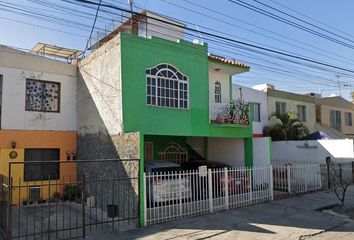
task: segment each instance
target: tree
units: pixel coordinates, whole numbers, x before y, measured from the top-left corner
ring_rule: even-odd
[[[354,100],[354,91],[352,91],[351,94],[352,100]]]
[[[309,134],[309,130],[307,128],[300,120],[296,118],[296,114],[292,112],[289,112],[285,114],[272,114],[269,120],[269,125],[263,129],[264,135],[271,137],[272,141],[293,140],[304,140],[308,139]]]
[[[335,194],[337,198],[340,202],[340,206],[343,207],[344,205],[346,193],[348,188],[351,184],[352,183],[351,174],[346,175],[343,171],[343,167],[341,163],[337,163],[329,162],[327,164],[327,174],[329,186],[328,186]]]

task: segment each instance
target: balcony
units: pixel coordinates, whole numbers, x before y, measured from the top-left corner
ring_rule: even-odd
[[[214,104],[211,106],[211,110],[210,123],[213,125],[225,125],[229,126],[246,125],[250,125],[249,114],[249,104],[242,101],[232,101],[228,104]]]

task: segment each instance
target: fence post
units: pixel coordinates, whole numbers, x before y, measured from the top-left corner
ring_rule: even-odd
[[[270,189],[271,199],[273,202],[274,198],[273,185],[273,168],[271,164],[270,166]]]
[[[327,185],[329,190],[331,186],[330,185],[330,165],[331,159],[330,157],[326,157],[327,174]]]
[[[143,183],[144,189],[144,205],[143,203],[144,207],[144,222],[143,226],[146,226],[147,224],[147,198],[146,194],[147,196],[146,185],[146,174],[144,171],[143,176],[143,181],[144,185]]]
[[[288,191],[291,195],[291,165],[289,164],[285,165],[287,166],[287,183]]]
[[[182,205],[182,198],[181,183],[182,185],[181,176],[181,172],[179,172],[179,209],[180,215],[181,217],[183,212]]]
[[[212,186],[212,173],[210,168],[208,171],[208,188],[209,204],[210,211],[212,214],[213,210],[213,201]]]
[[[12,238],[12,207],[11,209],[12,203],[12,187],[13,183],[12,179],[12,175],[11,170],[12,172],[11,166],[11,162],[9,163],[8,186],[8,202],[6,207],[8,208],[7,211],[6,228],[7,226],[6,232],[7,230],[7,238],[10,239]]]
[[[51,235],[50,226],[50,209],[51,205],[50,203],[51,199],[50,195],[51,191],[51,177],[49,174],[48,179],[48,240],[50,240],[50,233]]]
[[[252,168],[250,167],[248,168],[249,176],[249,194],[250,202],[254,201],[253,200],[253,198],[252,194],[253,196],[252,184],[253,176],[252,172]]]
[[[225,195],[225,200],[226,210],[230,209],[229,208],[229,185],[228,187],[229,183],[228,172],[228,168],[226,167],[224,168],[224,172],[225,188],[224,187]]]
[[[82,212],[82,237],[85,238],[86,238],[86,233],[85,224],[86,226],[85,219],[85,201],[84,197],[85,189],[85,174],[83,174],[82,177],[82,188],[81,192]]]

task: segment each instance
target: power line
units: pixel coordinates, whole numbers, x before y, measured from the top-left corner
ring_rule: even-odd
[[[261,2],[257,0],[252,0],[257,3],[264,6],[281,13],[296,20],[304,23],[321,30],[325,32],[329,33],[333,35],[348,41],[354,43],[354,41],[328,30],[316,25],[302,19],[285,12],[285,11],[280,10],[276,8]]]
[[[92,36],[93,31],[95,27],[96,22],[99,11],[99,9],[101,5],[102,0],[100,0],[98,4],[96,13],[93,24],[91,30],[89,37],[87,41],[86,46],[84,50],[84,53],[82,54],[85,54],[88,48],[89,43]]]
[[[237,25],[229,21],[219,19],[210,15],[211,14],[205,14],[200,11],[195,11],[190,8],[179,5],[174,2],[172,3],[167,0],[159,0],[169,4],[186,10],[206,17],[214,20],[219,21],[224,23],[258,35],[271,39],[287,44],[294,47],[308,51],[312,53],[316,53],[322,56],[329,57],[336,60],[346,63],[352,64],[354,63],[353,59],[347,58],[338,54],[329,51],[307,43],[291,38],[287,36],[270,30],[248,22],[234,17],[225,13],[220,12],[214,9],[211,9],[199,4],[192,2],[188,0],[180,0],[202,9],[206,10],[210,12],[227,18],[244,24],[261,30],[288,40],[310,47],[311,49],[305,48],[295,44],[287,42],[265,34]],[[314,51],[313,48],[318,50],[327,54]],[[339,58],[347,60],[348,61],[340,60]]]
[[[282,52],[268,48],[262,47],[257,45],[251,44],[233,39],[222,36],[204,31],[198,31],[192,28],[188,27],[181,27],[180,25],[173,23],[157,18],[150,16],[145,16],[148,18],[171,25],[188,30],[193,32],[197,32],[209,36],[224,40],[226,41],[235,43],[239,44],[264,51],[273,53],[291,58],[297,59],[331,68],[347,72],[354,73],[354,70],[349,69],[322,62],[317,60],[314,60],[299,56]],[[138,15],[143,15],[140,13],[132,11],[110,4],[101,4],[101,6],[118,10],[129,13],[132,13]],[[97,3],[85,0],[74,0],[74,1],[93,5],[97,5]]]
[[[226,0],[232,3],[243,7],[261,14],[289,25],[302,30],[309,33],[320,37],[333,42],[349,48],[354,49],[354,46],[340,40],[334,38],[312,29],[294,22],[265,10],[240,0]]]

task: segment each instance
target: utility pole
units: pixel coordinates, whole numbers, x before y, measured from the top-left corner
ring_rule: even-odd
[[[131,18],[131,34],[133,34],[133,23],[134,25],[133,18],[133,4],[134,4],[133,0],[128,0],[129,6],[130,4]]]
[[[340,75],[338,75],[336,74],[338,86],[340,96],[342,96],[341,91],[340,80],[339,82]]]

